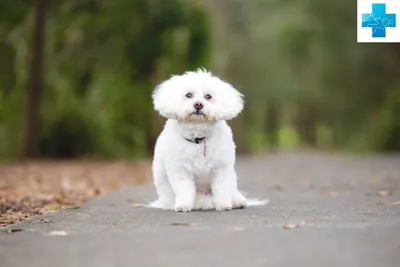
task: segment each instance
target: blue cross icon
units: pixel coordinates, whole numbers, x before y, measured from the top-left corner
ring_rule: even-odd
[[[386,28],[389,27],[396,27],[396,14],[386,14],[386,4],[372,4],[372,14],[362,14],[362,27],[371,27],[372,29],[372,37],[374,38],[381,37],[386,37]]]

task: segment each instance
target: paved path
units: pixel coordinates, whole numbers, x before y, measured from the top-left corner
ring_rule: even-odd
[[[238,267],[251,266],[283,266],[328,267],[332,266],[367,267],[400,267],[400,201],[400,156],[366,156],[362,157],[328,156],[309,154],[279,154],[279,155],[241,159],[237,166],[241,188],[254,197],[268,197],[271,203],[266,206],[226,212],[204,212],[178,213],[132,207],[131,200],[139,201],[152,200],[155,196],[152,186],[126,189],[87,203],[80,208],[34,218],[28,221],[8,227],[8,229],[25,229],[21,232],[0,233],[0,267],[29,266],[46,267],[83,266],[87,267],[118,266],[183,266],[187,267],[220,266]],[[51,231],[65,231],[67,236],[48,236]],[[283,229],[288,223],[298,227],[292,229]]]

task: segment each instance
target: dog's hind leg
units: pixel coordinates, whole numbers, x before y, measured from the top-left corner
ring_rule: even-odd
[[[234,209],[238,209],[243,208],[246,206],[246,197],[238,190],[237,179],[237,175],[234,169],[231,169],[231,182],[232,200],[232,205]]]
[[[158,197],[158,199],[150,204],[151,207],[164,209],[165,210],[173,210],[174,206],[175,199],[174,194],[169,183],[164,164],[158,160],[154,160],[152,168],[153,174],[154,183]]]

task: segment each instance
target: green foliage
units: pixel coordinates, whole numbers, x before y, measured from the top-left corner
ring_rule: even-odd
[[[214,18],[221,15],[225,18],[223,30],[231,33],[224,39],[219,39],[217,47],[222,45],[225,50],[218,50],[228,58],[225,66],[220,67],[227,77],[242,89],[246,96],[246,104],[259,111],[255,113],[247,113],[245,123],[247,131],[246,142],[242,142],[241,146],[261,147],[267,148],[274,145],[279,147],[308,146],[342,149],[383,151],[400,149],[399,142],[400,100],[398,96],[400,89],[400,49],[398,45],[380,44],[356,44],[356,2],[343,0],[333,1],[322,0],[318,1],[303,0],[223,1],[210,2],[210,6],[219,11],[214,13]],[[272,145],[265,136],[279,136]]]
[[[210,67],[216,73],[229,81],[246,95],[246,105],[243,114],[232,122],[239,152],[259,151],[268,148],[306,146],[368,151],[388,151],[400,149],[400,75],[400,48],[395,44],[356,44],[356,1],[268,0],[257,1],[211,0],[64,0],[53,1],[47,17],[45,55],[45,85],[41,108],[41,131],[39,143],[41,157],[85,157],[130,158],[149,156],[152,152],[155,140],[164,122],[152,109],[151,92],[156,85],[170,75],[199,67]],[[19,147],[27,77],[28,49],[31,45],[33,1],[0,1],[0,140],[0,158],[16,158]]]
[[[207,67],[209,44],[209,27],[205,10],[192,1],[178,0],[118,0],[114,1],[98,0],[72,0],[55,2],[47,18],[45,55],[46,65],[45,75],[46,81],[41,110],[42,125],[39,143],[41,157],[98,157],[115,158],[141,157],[151,154],[161,121],[152,109],[151,92],[157,83],[166,78],[171,74],[204,66]],[[30,14],[32,6],[26,5],[22,12],[18,1],[8,8],[13,12],[3,12],[8,16],[1,16],[3,32],[8,42],[0,43],[0,59],[6,59],[0,65],[5,71],[0,76],[0,138],[9,141],[0,147],[0,157],[15,157],[19,147],[19,130],[23,105],[22,93],[25,85],[27,61],[26,46],[30,44],[31,24]],[[10,68],[4,62],[16,63],[16,57],[23,58],[22,68]]]

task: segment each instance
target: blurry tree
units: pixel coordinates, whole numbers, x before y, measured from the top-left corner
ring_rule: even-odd
[[[25,94],[26,98],[24,105],[25,112],[23,120],[22,134],[21,153],[21,158],[38,156],[37,155],[38,140],[40,131],[40,110],[41,98],[43,87],[43,66],[44,60],[43,56],[44,52],[46,19],[48,4],[48,0],[35,0],[34,11],[34,18],[32,43],[30,47],[29,77]]]

